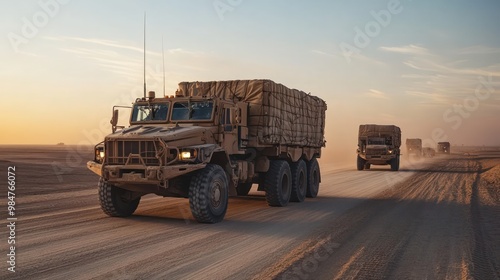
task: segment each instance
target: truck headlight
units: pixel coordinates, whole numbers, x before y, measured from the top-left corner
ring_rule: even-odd
[[[185,149],[181,151],[180,156],[180,160],[192,160],[196,158],[197,154],[197,153],[196,149]]]
[[[185,151],[181,153],[181,159],[190,159],[191,157],[191,152],[189,151]]]
[[[388,150],[388,153],[391,154],[393,153],[393,150]]]

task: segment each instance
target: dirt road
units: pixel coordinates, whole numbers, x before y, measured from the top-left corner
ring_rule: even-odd
[[[336,170],[323,167],[320,197],[280,208],[267,207],[263,193],[252,190],[249,196],[230,199],[228,212],[223,223],[209,225],[196,223],[190,213],[188,199],[145,196],[133,217],[125,219],[106,217],[99,208],[96,191],[97,177],[85,169],[84,162],[78,156],[90,158],[83,150],[77,153],[58,148],[24,148],[0,147],[0,168],[6,171],[8,166],[16,166],[16,211],[16,273],[7,272],[7,228],[3,226],[1,232],[2,265],[0,279],[198,279],[353,279],[458,278],[498,279],[500,272],[500,196],[498,179],[500,175],[500,154],[489,156],[456,156],[403,165],[400,172],[389,172],[387,166],[360,172],[353,168]],[[6,196],[2,190],[1,206],[6,208]],[[6,223],[6,211],[2,210],[0,219]],[[0,179],[6,183],[5,171]]]

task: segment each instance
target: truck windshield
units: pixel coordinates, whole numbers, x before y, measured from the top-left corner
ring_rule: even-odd
[[[172,121],[195,120],[209,120],[212,118],[213,106],[213,101],[185,101],[181,102],[175,102],[173,106],[172,117]]]
[[[168,116],[169,104],[167,103],[165,104],[145,104],[141,105],[137,104],[133,106],[132,117],[131,122],[155,122],[166,121]]]
[[[385,145],[386,143],[385,138],[369,138],[368,141],[368,145]]]

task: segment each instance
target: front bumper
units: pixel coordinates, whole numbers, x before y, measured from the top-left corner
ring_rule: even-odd
[[[207,165],[205,163],[191,164],[183,164],[164,166],[125,165],[111,165],[103,166],[102,164],[92,161],[87,162],[87,167],[92,171],[106,180],[112,183],[152,184],[163,184],[168,180],[203,168]]]
[[[368,163],[376,165],[383,165],[390,164],[391,160],[397,157],[397,155],[396,154],[376,155],[366,155],[360,154],[360,157],[366,161]]]
[[[366,155],[365,158],[367,160],[390,160],[396,157],[395,155],[391,154],[389,155]]]

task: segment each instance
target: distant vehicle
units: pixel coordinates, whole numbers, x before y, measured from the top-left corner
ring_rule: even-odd
[[[136,209],[142,196],[151,193],[166,197],[188,197],[192,214],[198,222],[213,223],[222,221],[226,212],[229,195],[247,195],[254,183],[259,184],[259,190],[265,191],[267,203],[271,206],[286,206],[289,201],[302,202],[306,197],[317,197],[321,179],[318,159],[325,144],[324,136],[326,103],[320,98],[295,89],[291,89],[270,80],[238,80],[240,81],[181,82],[175,96],[156,98],[154,92],[149,92],[149,96],[137,99],[133,105],[129,128],[117,126],[118,110],[113,110],[113,133],[105,137],[104,141],[96,145],[94,160],[87,163],[88,168],[100,176],[99,189],[99,198],[102,210],[109,216],[131,216]]]
[[[437,153],[451,154],[450,153],[450,146],[451,148],[450,142],[438,142],[437,149]]]
[[[406,139],[406,144],[407,154],[410,155],[415,155],[418,157],[422,156],[422,140],[418,138],[414,138],[416,139]]]
[[[357,157],[357,170],[370,169],[371,165],[390,165],[392,171],[398,171],[400,164],[401,129],[394,125],[383,125],[368,124],[359,126]]]
[[[435,156],[435,150],[433,148],[429,147],[424,147],[422,151],[424,157],[428,157],[430,158]]]

